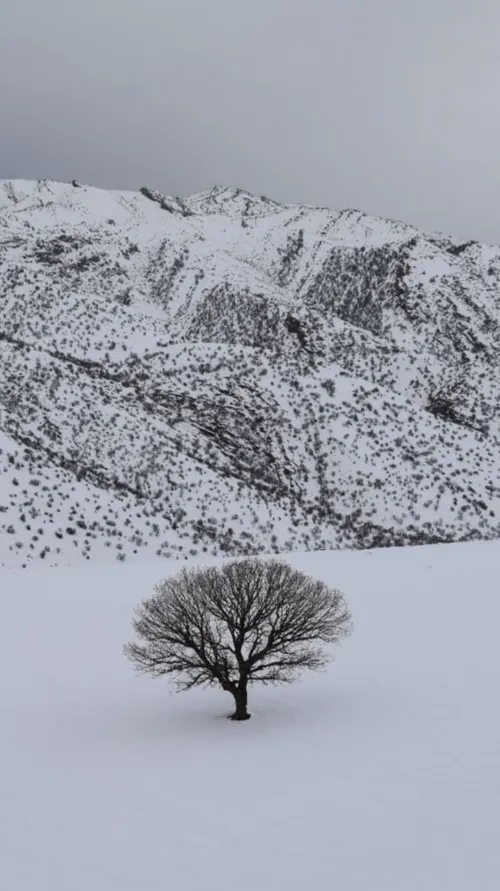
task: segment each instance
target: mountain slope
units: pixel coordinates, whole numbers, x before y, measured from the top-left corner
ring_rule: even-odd
[[[104,192],[80,184],[0,182],[0,562],[16,566],[41,557],[53,563],[89,559],[111,550],[119,559],[144,551],[171,556],[382,544],[499,536],[500,249],[423,234],[401,223],[370,218],[359,212],[285,206],[235,190],[219,188],[181,201],[144,189],[137,193]]]

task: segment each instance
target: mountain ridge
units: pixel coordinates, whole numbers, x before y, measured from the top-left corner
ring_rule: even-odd
[[[55,563],[95,558],[110,551],[120,559],[149,550],[164,556],[383,545],[477,537],[499,537],[500,476],[497,454],[500,443],[500,248],[423,233],[413,227],[351,211],[284,205],[223,186],[180,200],[145,187],[137,192],[104,191],[74,183],[0,181],[0,564],[23,565],[41,557]]]

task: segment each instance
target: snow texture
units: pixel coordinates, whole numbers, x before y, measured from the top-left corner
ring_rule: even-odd
[[[355,633],[342,645],[328,671],[286,688],[252,688],[252,720],[239,725],[224,719],[232,706],[225,693],[207,690],[175,695],[166,682],[135,677],[120,648],[130,637],[132,608],[172,566],[164,561],[51,569],[35,564],[24,570],[0,570],[2,641],[0,673],[2,712],[0,814],[1,886],[10,891],[248,891],[472,891],[496,891],[500,885],[500,722],[497,703],[500,671],[498,572],[500,548],[496,542],[288,556],[293,565],[343,589],[354,615]]]
[[[1,181],[0,194],[0,565],[19,568],[35,561],[68,565],[112,554],[119,559],[176,558],[443,541],[500,536],[500,249],[426,234],[398,222],[371,218],[357,211],[279,205],[239,190],[220,188],[181,201],[144,188],[138,192],[107,192],[75,183]]]

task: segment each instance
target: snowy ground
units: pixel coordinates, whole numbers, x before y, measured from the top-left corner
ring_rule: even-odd
[[[323,891],[491,891],[500,887],[500,719],[498,713],[500,544],[484,543],[386,551],[292,555],[293,564],[343,589],[353,611],[356,632],[343,645],[329,671],[286,689],[253,690],[251,722],[238,725],[223,719],[232,704],[218,691],[173,695],[166,683],[136,677],[121,655],[121,644],[129,639],[132,608],[165,572],[166,562],[62,569],[31,568],[0,573],[1,621],[4,632],[0,660],[2,714],[0,796],[0,855],[2,886],[7,891]]]

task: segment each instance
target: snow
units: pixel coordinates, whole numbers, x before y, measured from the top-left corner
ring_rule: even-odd
[[[500,884],[500,720],[496,704],[500,665],[498,575],[500,542],[362,552],[323,552],[287,555],[290,563],[344,590],[353,613],[355,629],[326,673],[305,675],[302,683],[285,688],[252,689],[252,720],[240,725],[224,720],[232,704],[221,691],[200,691],[176,695],[165,682],[136,677],[120,651],[130,637],[132,609],[175,564],[155,560],[125,566],[95,562],[82,567],[52,569],[33,565],[24,570],[0,570],[2,640],[0,673],[2,710],[0,805],[0,860],[5,891],[269,891],[496,891]]]
[[[118,560],[142,560],[149,554],[181,558],[431,541],[500,537],[500,380],[499,249],[460,246],[394,221],[375,219],[357,211],[280,205],[236,189],[218,188],[183,201],[150,192],[110,192],[69,183],[0,181],[0,432],[0,566],[19,568],[32,562],[66,565],[114,553]],[[448,411],[436,409],[435,394],[449,391]],[[290,315],[301,325],[300,336],[290,328]]]

